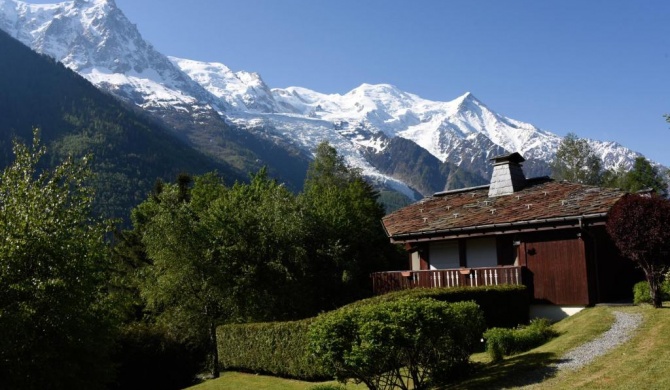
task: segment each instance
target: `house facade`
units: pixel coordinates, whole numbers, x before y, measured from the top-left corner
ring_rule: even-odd
[[[522,169],[523,157],[517,153],[493,158],[494,168],[490,185],[438,193],[386,216],[382,221],[390,240],[404,245],[409,254],[408,270],[403,272],[381,272],[372,275],[375,292],[382,293],[403,288],[511,284],[526,284],[534,303],[570,306],[583,306],[626,299],[632,295],[632,285],[641,278],[632,261],[621,257],[605,230],[608,211],[625,193],[619,190],[551,180],[547,177],[526,179]]]

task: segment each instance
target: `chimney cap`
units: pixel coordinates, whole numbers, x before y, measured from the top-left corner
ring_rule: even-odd
[[[505,162],[519,164],[525,161],[526,161],[518,152],[514,152],[514,153],[503,155],[496,156],[490,159],[494,164],[505,163]]]

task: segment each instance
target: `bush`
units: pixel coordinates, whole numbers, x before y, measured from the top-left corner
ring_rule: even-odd
[[[546,319],[533,319],[528,326],[513,329],[503,328],[491,328],[484,333],[484,337],[486,341],[486,349],[493,361],[500,361],[506,356],[526,351],[543,344],[550,339],[556,336],[556,332],[551,327],[550,322]]]
[[[528,292],[525,286],[519,285],[500,285],[496,286],[463,287],[443,288],[421,288],[398,291],[354,302],[348,306],[368,305],[400,299],[408,297],[415,298],[432,298],[439,301],[448,302],[473,301],[478,304],[484,314],[487,328],[500,327],[514,327],[518,324],[528,323],[529,319],[528,315],[530,302]]]
[[[227,370],[235,370],[267,374],[283,377],[307,380],[315,380],[331,378],[325,370],[315,365],[313,356],[309,356],[307,331],[314,318],[299,321],[266,323],[224,325],[217,329],[220,368]],[[528,321],[528,295],[524,286],[504,286],[466,288],[417,289],[395,292],[358,301],[327,314],[356,309],[406,299],[432,298],[444,302],[473,301],[479,305],[484,313],[486,327],[511,327]],[[481,332],[476,337],[477,341],[481,336]],[[475,347],[481,345],[476,342]]]
[[[318,384],[316,385],[312,386],[308,389],[310,390],[346,390],[346,386],[338,384]]]
[[[109,388],[126,390],[154,388],[165,389],[182,389],[193,384],[196,376],[200,371],[206,354],[203,349],[181,343],[169,335],[167,331],[155,325],[137,323],[127,326],[122,332],[118,341],[118,346],[114,359],[117,366],[117,374],[116,383]]]
[[[265,323],[223,325],[217,329],[217,333],[220,367],[225,370],[235,370],[267,374],[276,376],[309,380],[332,378],[314,363],[314,358],[308,354],[308,331],[311,319],[297,321]]]
[[[352,378],[357,384],[363,382],[370,388],[380,388],[381,384],[404,384],[413,383],[414,388],[423,388],[430,382],[443,383],[463,373],[468,366],[470,354],[474,351],[484,327],[483,314],[474,302],[446,303],[431,299],[404,298],[386,302],[348,307],[319,316],[310,327],[310,348],[323,368],[342,382]]]
[[[642,303],[654,304],[651,297],[649,283],[646,281],[642,281],[635,284],[633,289],[634,295],[634,304],[644,304]],[[666,275],[666,278],[661,285],[661,290],[662,300],[666,301],[670,300],[670,280],[668,280]]]

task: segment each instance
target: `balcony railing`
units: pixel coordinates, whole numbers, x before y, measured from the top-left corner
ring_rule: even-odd
[[[521,266],[501,266],[499,267],[472,268],[408,271],[399,271],[379,272],[371,274],[374,294],[382,294],[394,291],[415,288],[426,288],[471,286],[486,286],[508,284],[522,285],[522,277]]]

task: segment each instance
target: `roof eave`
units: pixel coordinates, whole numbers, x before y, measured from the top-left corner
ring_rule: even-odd
[[[594,213],[592,214],[549,218],[532,220],[463,227],[441,230],[434,230],[400,234],[389,236],[392,243],[399,243],[423,241],[429,241],[468,237],[492,235],[559,229],[563,228],[582,227],[582,221],[588,220],[590,226],[599,225],[604,224],[608,213]]]

